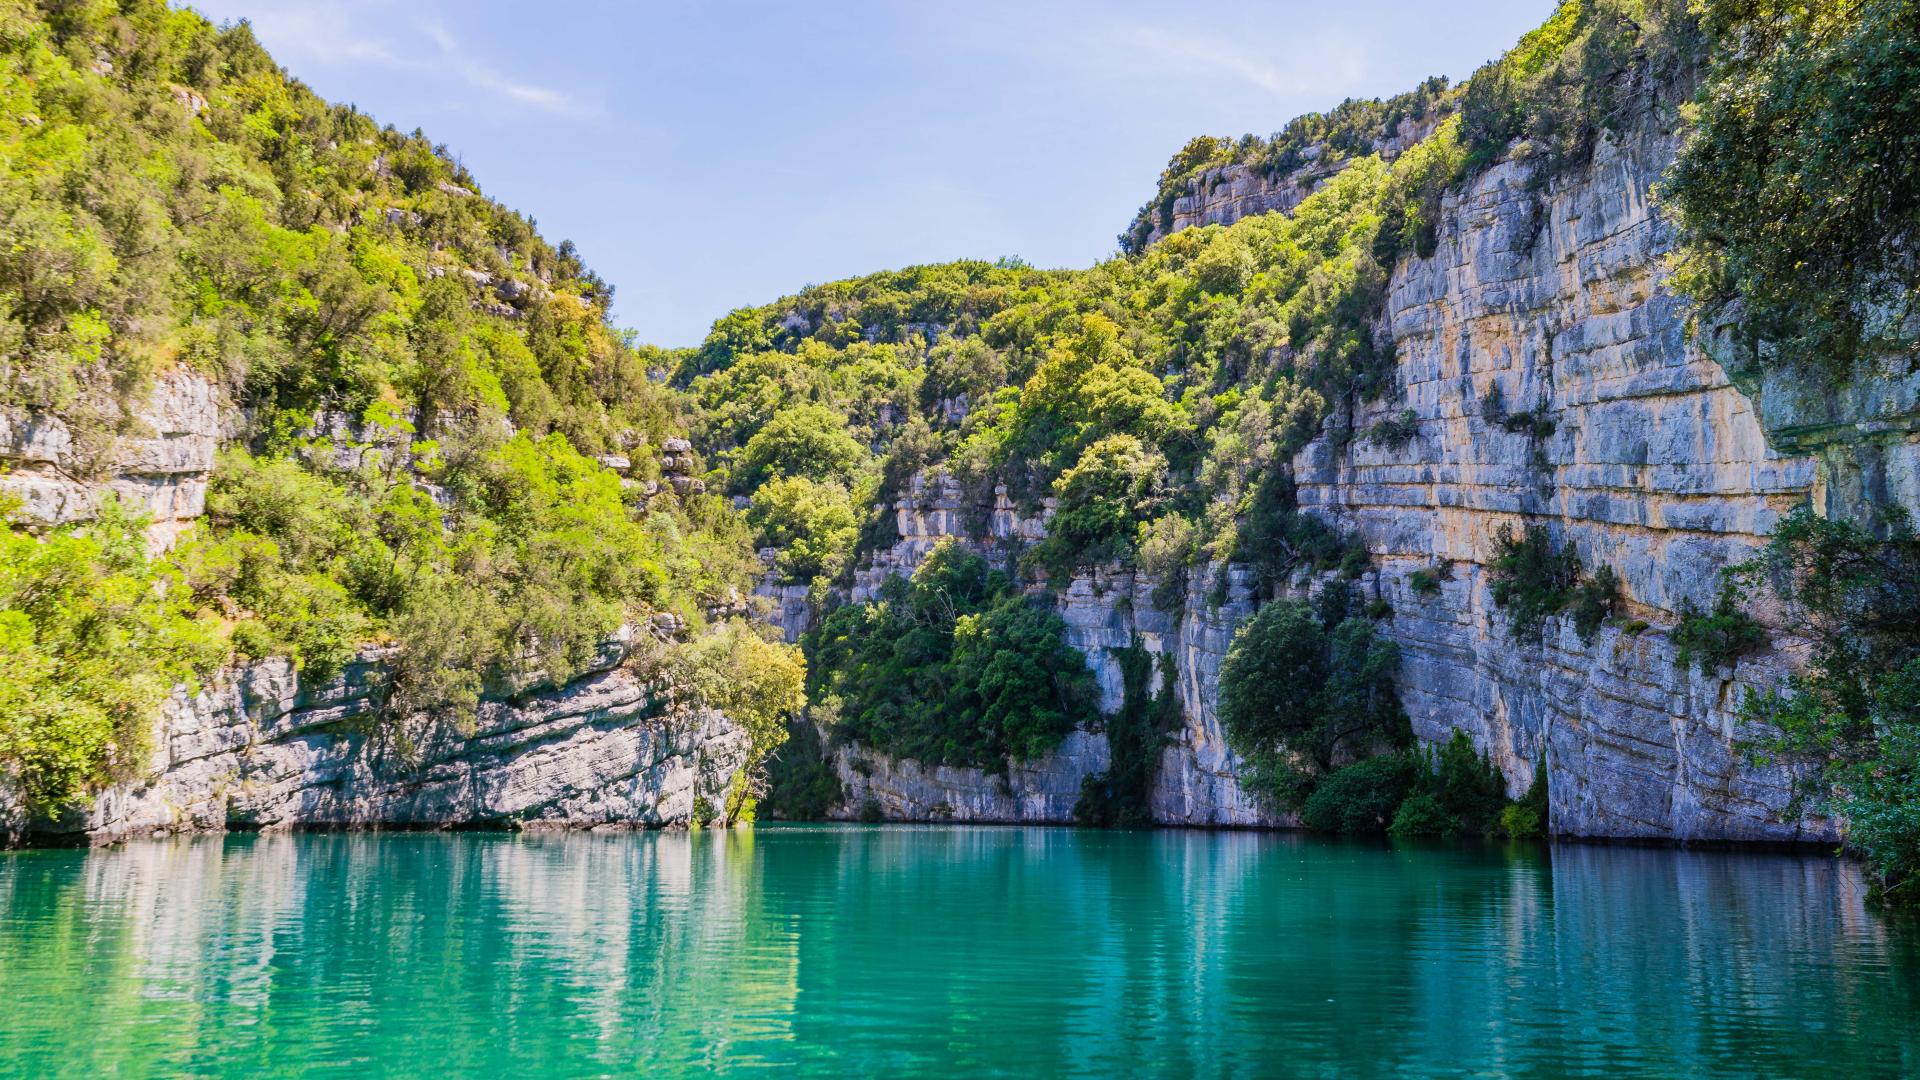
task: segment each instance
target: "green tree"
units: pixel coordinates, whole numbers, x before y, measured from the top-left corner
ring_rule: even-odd
[[[735,489],[751,492],[773,477],[802,476],[811,479],[849,483],[868,456],[866,450],[849,434],[844,416],[829,408],[817,405],[798,405],[777,413],[744,444],[735,473]]]
[[[1744,362],[1770,364],[1803,363],[1843,378],[1877,355],[1909,352],[1920,273],[1909,253],[1920,228],[1920,182],[1909,165],[1920,151],[1920,133],[1910,119],[1920,107],[1920,85],[1912,76],[1920,61],[1920,20],[1904,0],[1812,4],[1745,0],[1700,6],[1712,56],[1686,141],[1661,191],[1680,224],[1681,288],[1707,307],[1707,321],[1734,319]]]
[[[141,519],[110,502],[89,526],[60,528],[38,538],[23,530],[16,506],[0,500],[6,528],[0,530],[0,769],[17,779],[29,813],[50,816],[109,781],[130,775],[145,764],[155,710],[177,682],[188,682],[225,658],[225,646],[209,622],[196,618],[172,568],[147,559]]]
[[[1253,785],[1281,803],[1297,808],[1319,778],[1332,772],[1339,762],[1408,744],[1412,735],[1395,687],[1399,656],[1397,644],[1381,636],[1365,618],[1343,618],[1332,628],[1307,603],[1283,600],[1266,604],[1238,634],[1220,670],[1219,717],[1230,744],[1251,765]]]
[[[784,580],[804,583],[818,576],[834,577],[842,571],[859,526],[848,490],[836,481],[816,481],[805,476],[772,478],[757,489],[746,514],[760,546],[777,548],[776,567]]]

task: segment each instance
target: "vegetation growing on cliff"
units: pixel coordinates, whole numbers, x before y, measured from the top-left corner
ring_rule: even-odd
[[[1507,613],[1509,629],[1516,639],[1539,645],[1544,639],[1547,619],[1564,613],[1568,616],[1583,644],[1590,644],[1618,602],[1618,578],[1610,566],[1604,565],[1588,574],[1571,547],[1558,548],[1544,528],[1530,525],[1517,536],[1509,525],[1501,525],[1494,537],[1494,557],[1488,565],[1492,599]]]
[[[1712,42],[1710,65],[1692,115],[1688,138],[1662,190],[1680,225],[1680,287],[1703,305],[1703,323],[1731,322],[1749,362],[1804,364],[1842,378],[1889,353],[1911,358],[1915,296],[1920,295],[1920,270],[1911,254],[1920,230],[1920,182],[1911,165],[1920,155],[1920,79],[1920,15],[1904,0],[1808,4],[1742,0],[1703,6],[1703,25]]]
[[[1439,748],[1418,748],[1397,694],[1398,645],[1354,612],[1352,592],[1336,581],[1309,603],[1283,600],[1264,605],[1237,635],[1220,671],[1219,716],[1230,746],[1244,761],[1243,782],[1256,794],[1281,809],[1297,812],[1307,828],[1336,833],[1392,833],[1399,836],[1506,835],[1519,838],[1538,834],[1544,821],[1544,779],[1536,778],[1537,793],[1518,803],[1506,798],[1504,776],[1461,730]]]
[[[147,558],[141,520],[113,501],[88,526],[59,529],[37,539],[15,528],[17,505],[0,496],[0,515],[8,520],[0,532],[0,774],[11,773],[30,812],[54,812],[80,794],[140,769],[148,756],[153,715],[177,682],[191,682],[217,664],[226,650],[212,627],[194,616],[182,590],[168,587],[177,571]]]
[[[1397,693],[1398,646],[1363,617],[1352,614],[1350,593],[1336,582],[1324,591],[1318,606],[1286,599],[1264,605],[1236,636],[1219,674],[1219,717],[1230,744],[1249,766],[1248,786],[1289,809],[1301,809],[1322,780],[1348,762],[1410,745],[1412,734]]]
[[[1204,135],[1190,140],[1171,160],[1160,176],[1154,197],[1142,207],[1118,241],[1123,252],[1136,255],[1145,250],[1152,234],[1172,231],[1174,202],[1211,171],[1238,164],[1271,181],[1312,166],[1329,171],[1352,159],[1373,155],[1402,135],[1402,125],[1431,127],[1457,108],[1458,92],[1436,75],[1413,90],[1385,99],[1348,99],[1326,113],[1311,113],[1295,118],[1268,139],[1246,134],[1237,140]]]
[[[747,733],[747,756],[742,768],[732,776],[719,819],[722,824],[753,820],[758,801],[767,791],[764,767],[772,753],[788,740],[788,720],[805,705],[806,664],[797,650],[779,643],[777,631],[736,618],[728,620],[692,642],[675,657],[675,681],[697,704],[724,713]]]
[[[1279,591],[1304,567],[1359,574],[1367,558],[1318,518],[1297,511],[1289,462],[1315,435],[1349,441],[1356,406],[1389,390],[1393,358],[1374,336],[1390,268],[1402,252],[1432,253],[1441,196],[1475,169],[1508,152],[1544,155],[1545,172],[1582,158],[1601,132],[1650,99],[1667,100],[1692,52],[1691,22],[1673,2],[1576,0],[1476,79],[1463,98],[1436,80],[1393,102],[1350,102],[1325,117],[1306,117],[1269,142],[1196,141],[1170,165],[1155,207],[1194,176],[1231,160],[1287,172],[1314,155],[1343,164],[1293,211],[1176,233],[1141,251],[1150,220],[1137,221],[1128,255],[1079,272],[1042,272],[1012,261],[919,267],[824,285],[720,320],[704,346],[683,358],[678,375],[702,406],[701,443],[733,489],[752,498],[761,541],[784,549],[776,568],[786,580],[848,579],[866,550],[893,540],[892,505],[915,473],[954,477],[975,531],[999,487],[1022,513],[1053,503],[1046,538],[1026,553],[1018,569],[1055,582],[1100,563],[1148,567],[1161,584],[1155,603],[1178,604],[1191,568],[1233,559],[1255,567],[1265,591]],[[1548,614],[1570,611],[1583,638],[1591,638],[1614,604],[1612,571],[1605,569],[1511,592],[1522,633],[1538,636]],[[777,415],[811,409],[806,433],[822,445],[770,469],[754,446]],[[833,475],[848,500],[808,499],[803,513],[781,481],[803,461],[834,462]],[[1407,118],[1433,124],[1429,135],[1388,163],[1372,151]],[[855,548],[839,557],[819,554],[818,537],[847,537],[846,511],[871,507]],[[1385,447],[1405,445],[1413,431],[1403,415],[1367,433]]]
[[[1448,156],[1449,169],[1423,190],[1434,198],[1449,185],[1508,156],[1535,161],[1534,181],[1541,184],[1588,159],[1601,133],[1616,132],[1652,107],[1672,108],[1687,99],[1705,46],[1698,16],[1686,0],[1563,0],[1547,22],[1456,87],[1437,77],[1389,99],[1348,100],[1326,114],[1306,114],[1269,138],[1199,136],[1180,149],[1163,170],[1155,193],[1118,240],[1124,253],[1139,254],[1153,235],[1171,230],[1174,201],[1193,190],[1204,196],[1207,173],[1235,164],[1273,180],[1302,170],[1328,171],[1389,146],[1405,123],[1428,128],[1457,115],[1457,154]]]
[[[1136,561],[1151,539],[1155,557],[1176,577],[1190,563],[1239,557],[1269,565],[1276,580],[1291,566],[1344,557],[1294,511],[1286,463],[1323,425],[1385,389],[1390,359],[1373,339],[1386,273],[1380,256],[1398,243],[1385,229],[1422,227],[1412,186],[1427,183],[1429,154],[1407,154],[1391,168],[1373,157],[1357,161],[1292,213],[1176,234],[1137,259],[1118,259],[1081,272],[1040,272],[1018,264],[961,263],[915,268],[827,285],[722,319],[704,346],[684,357],[679,372],[701,409],[700,442],[733,488],[759,503],[794,503],[775,483],[796,475],[845,488],[848,502],[814,498],[805,512],[750,510],[762,524],[759,540],[846,536],[845,507],[889,509],[915,472],[942,472],[959,480],[971,508],[990,505],[996,485],[1027,513],[1054,499],[1049,535],[1026,564],[1058,578],[1097,563]],[[778,414],[811,409],[808,436],[837,440],[840,431],[871,454],[815,449],[774,459],[754,450]],[[791,580],[849,574],[859,548],[837,557],[795,557],[779,569]],[[884,516],[862,534],[873,544],[890,533]],[[831,476],[810,474],[831,460]]]
[[[1,617],[13,628],[0,695],[55,704],[54,678],[72,704],[71,723],[12,722],[0,754],[47,806],[83,792],[136,758],[157,691],[123,672],[132,642],[156,659],[151,678],[163,684],[183,670],[167,656],[292,654],[312,678],[336,668],[363,641],[399,644],[383,694],[390,713],[425,710],[457,721],[481,694],[566,679],[619,623],[660,611],[685,619],[698,639],[710,612],[730,605],[756,572],[745,527],[718,496],[662,482],[661,445],[687,422],[685,403],[648,375],[667,361],[606,324],[610,288],[585,268],[571,244],[549,245],[529,220],[489,200],[444,149],[322,100],[278,69],[243,23],[223,30],[158,0],[92,4],[0,2],[0,405],[58,415],[73,435],[82,474],[97,470],[137,399],[163,371],[184,367],[212,379],[247,420],[241,444],[223,456],[212,480],[211,521],[161,568],[130,558],[108,524],[51,532],[12,516],[6,538],[25,566],[57,567],[71,613],[54,613],[25,585]],[[768,438],[758,454],[775,465],[796,451]],[[158,598],[133,604],[136,581],[156,585]],[[592,455],[626,456],[625,479]]]
[[[890,576],[873,602],[846,604],[830,612],[807,637],[811,701],[838,712],[833,737],[904,757],[1003,771],[1010,762],[1031,759],[1053,749],[1068,732],[1093,721],[1097,695],[1082,655],[1064,642],[1064,622],[1042,598],[1029,598],[981,558],[945,540],[931,552],[910,581]]]
[[[1743,707],[1747,717],[1780,734],[1762,740],[1764,750],[1812,764],[1814,782],[1805,797],[1845,818],[1847,845],[1863,855],[1877,878],[1877,893],[1900,906],[1920,903],[1920,541],[1903,513],[1884,520],[1882,537],[1854,524],[1821,518],[1802,508],[1780,524],[1763,553],[1745,572],[1770,585],[1785,607],[1788,631],[1812,643],[1811,663],[1782,688],[1750,694]]]
[[[1162,750],[1170,734],[1180,727],[1181,711],[1174,686],[1175,670],[1172,655],[1162,653],[1157,660],[1137,643],[1112,652],[1121,669],[1124,697],[1120,711],[1100,721],[1109,746],[1110,762],[1108,769],[1085,777],[1073,817],[1079,824],[1102,827],[1141,827],[1153,824],[1150,798]]]
[[[1690,600],[1682,600],[1679,620],[1669,636],[1675,647],[1675,662],[1683,668],[1696,663],[1709,670],[1730,666],[1742,656],[1763,646],[1767,640],[1765,628],[1745,610],[1741,603],[1743,591],[1739,583],[1740,574],[1733,574],[1724,580],[1711,609],[1703,612]]]

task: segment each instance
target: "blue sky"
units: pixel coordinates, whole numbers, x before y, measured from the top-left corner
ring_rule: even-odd
[[[952,258],[1018,255],[1039,266],[1086,266],[1106,256],[1171,154],[1193,134],[1269,133],[1297,114],[1408,88],[1430,73],[1462,78],[1550,14],[1552,0],[1384,0],[1157,3],[1016,0],[772,3],[701,0],[532,4],[443,0],[198,0],[192,5],[217,22],[247,18],[279,61],[320,93],[447,145],[474,173],[488,194],[534,217],[549,240],[573,238],[590,264],[617,289],[615,321],[662,345],[695,344],[725,311],[854,273]]]

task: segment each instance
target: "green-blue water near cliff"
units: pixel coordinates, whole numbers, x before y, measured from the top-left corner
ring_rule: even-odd
[[[763,1069],[775,1074],[1265,1075],[1472,1074],[1914,1075],[1920,1072],[1920,948],[1863,907],[1858,873],[1832,858],[1571,846],[1521,848],[1361,845],[1290,835],[1020,829],[792,827],[719,834],[246,836],[0,856],[0,1076],[205,1075],[623,1075]]]

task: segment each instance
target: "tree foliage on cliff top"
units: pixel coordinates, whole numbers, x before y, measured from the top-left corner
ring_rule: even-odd
[[[1920,151],[1920,10],[1906,0],[1851,0],[1845,3],[1782,3],[1769,0],[1731,0],[1704,6],[1712,59],[1685,144],[1662,192],[1681,224],[1681,287],[1704,306],[1705,323],[1731,319],[1748,360],[1797,365],[1843,377],[1876,358],[1897,354],[1910,362],[1916,340],[1914,298],[1920,294],[1920,268],[1912,254],[1920,233],[1920,179],[1912,166]]]
[[[795,475],[845,485],[855,506],[883,516],[867,536],[884,537],[892,504],[914,472],[935,469],[959,480],[972,507],[986,505],[999,484],[1027,513],[1056,498],[1058,527],[1032,560],[1058,576],[1097,562],[1132,560],[1147,534],[1172,534],[1159,523],[1172,515],[1195,525],[1180,561],[1289,549],[1290,486],[1265,482],[1333,415],[1385,390],[1390,361],[1373,333],[1392,251],[1430,226],[1424,190],[1436,175],[1451,175],[1452,128],[1434,139],[1390,166],[1371,156],[1356,162],[1293,212],[1177,234],[1139,258],[1119,258],[1084,271],[1037,271],[1019,264],[968,262],[922,267],[833,283],[721,319],[704,345],[685,356],[678,375],[700,406],[699,444],[748,498],[785,495],[770,482]],[[837,510],[819,501],[816,522],[762,514],[761,542],[841,534]],[[798,426],[780,419],[803,411],[812,419]],[[822,570],[830,560],[809,557],[803,567]],[[843,575],[857,560],[834,562]],[[1243,537],[1248,520],[1262,531]]]
[[[1651,104],[1676,105],[1691,92],[1691,79],[1703,45],[1688,0],[1563,0],[1546,22],[1458,86],[1436,76],[1407,92],[1385,99],[1349,99],[1327,113],[1302,115],[1268,138],[1247,135],[1237,139],[1202,135],[1180,148],[1163,171],[1154,194],[1118,239],[1123,253],[1139,254],[1153,234],[1171,229],[1175,200],[1190,193],[1206,195],[1207,174],[1231,165],[1242,165],[1271,181],[1303,170],[1308,177],[1386,148],[1406,121],[1431,127],[1450,115],[1460,115],[1466,173],[1475,173],[1511,153],[1539,161],[1538,181],[1585,161],[1602,131],[1616,131]]]
[[[83,3],[0,0],[0,298],[0,406],[59,416],[73,436],[80,474],[104,472],[115,437],[133,433],[130,407],[165,372],[186,367],[213,380],[247,423],[240,446],[223,455],[213,477],[210,522],[163,567],[103,566],[72,603],[143,573],[179,618],[151,619],[155,656],[205,628],[243,655],[291,653],[311,677],[328,673],[368,639],[400,644],[387,692],[389,708],[460,715],[481,693],[513,691],[576,672],[617,624],[646,611],[673,611],[699,629],[707,610],[732,603],[756,570],[744,524],[720,497],[661,485],[660,445],[687,424],[686,402],[648,375],[670,362],[606,323],[611,288],[584,267],[572,245],[545,242],[531,221],[482,196],[474,179],[443,148],[321,99],[275,66],[244,22],[223,29],[158,0]],[[109,726],[72,740],[44,725],[14,728],[0,752],[49,801],[83,792],[137,753],[138,707],[114,705]],[[101,697],[64,661],[62,630],[34,615],[33,629],[10,635],[19,688],[53,670],[81,699]],[[7,542],[78,568],[105,557],[79,553],[92,527],[33,536],[40,526],[15,518]],[[630,485],[589,456],[615,452],[632,460]],[[30,762],[72,758],[56,770]]]

